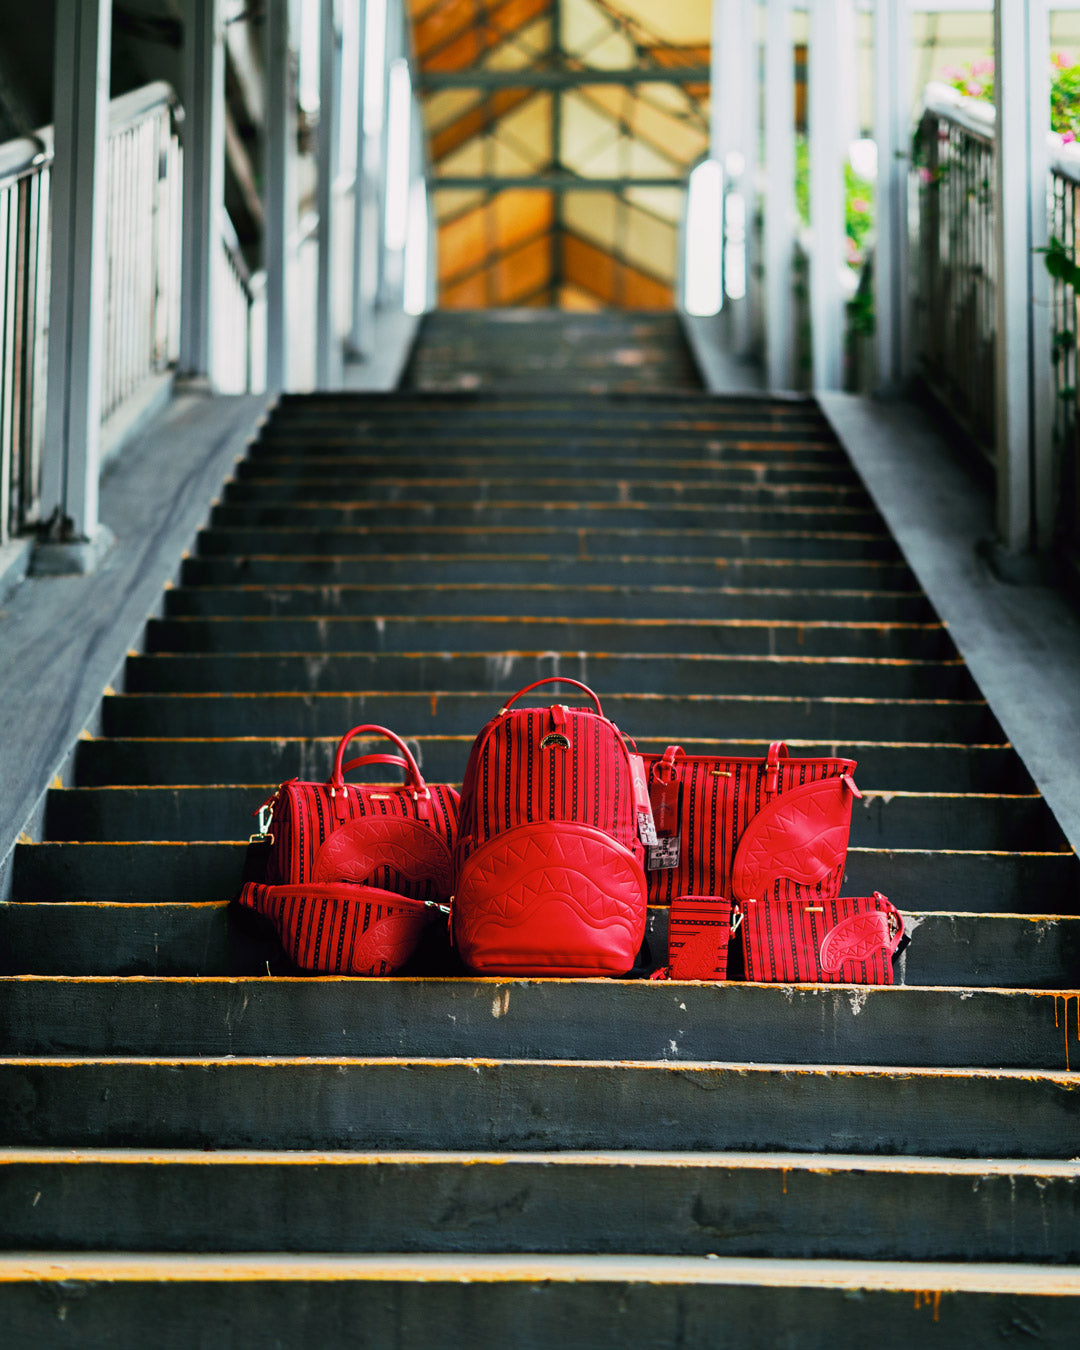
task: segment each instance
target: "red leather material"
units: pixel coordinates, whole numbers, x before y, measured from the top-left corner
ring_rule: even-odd
[[[725,897],[679,896],[672,902],[669,920],[669,963],[667,979],[722,981],[727,978],[728,955],[730,938],[731,904]]]
[[[667,905],[680,895],[735,896],[736,858],[739,862],[739,893],[760,898],[767,894],[778,900],[836,895],[842,881],[850,817],[855,761],[838,758],[793,758],[779,741],[771,746],[767,758],[688,756],[672,746],[662,755],[646,756],[657,832],[679,836],[680,850],[677,867],[648,871],[649,901]],[[765,847],[753,834],[743,853],[739,852],[745,832],[770,806],[774,807],[763,824]],[[821,781],[846,786],[822,788],[820,799],[812,789],[796,797],[797,810],[782,807],[785,798]]]
[[[342,880],[372,886],[421,899],[447,898],[452,888],[452,855],[446,841],[425,822],[406,817],[369,815],[347,820],[325,840],[315,857],[311,870],[312,880]]]
[[[904,934],[903,916],[885,897],[877,893],[870,897],[838,897],[812,901],[749,901],[741,906],[744,956],[748,981],[771,981],[891,985],[893,981],[892,959]]]
[[[739,841],[734,857],[731,892],[734,899],[745,900],[763,897],[779,878],[810,888],[824,888],[823,894],[836,894],[842,880],[849,837],[852,794],[844,777],[830,777],[802,784],[774,797],[751,819]]]
[[[493,973],[580,976],[626,973],[633,964],[644,935],[646,911],[644,901],[645,881],[641,863],[631,852],[594,827],[568,822],[523,825],[500,833],[470,854],[461,868],[452,909],[452,941],[471,970]]]
[[[434,912],[430,907],[380,889],[343,883],[299,886],[283,886],[245,883],[238,901],[272,921],[287,954],[299,968],[322,973],[353,975],[387,975],[401,966],[411,956]]]

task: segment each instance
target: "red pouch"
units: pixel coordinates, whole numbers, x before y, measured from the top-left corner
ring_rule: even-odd
[[[893,984],[892,959],[905,935],[901,913],[877,891],[871,897],[842,897],[787,901],[762,900],[745,902],[739,906],[747,980],[759,982]]]
[[[727,977],[728,954],[731,931],[731,904],[726,898],[705,896],[679,896],[673,900],[670,908],[668,945],[669,965],[653,975],[653,979],[724,981]]]
[[[288,956],[299,968],[322,973],[377,976],[390,974],[409,959],[439,907],[432,902],[416,901],[378,888],[347,883],[328,883],[291,886],[246,883],[239,901],[272,922]]]

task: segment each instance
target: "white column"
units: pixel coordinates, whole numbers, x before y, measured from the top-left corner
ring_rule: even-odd
[[[995,344],[997,501],[998,538],[1006,552],[1017,554],[1046,547],[1050,538],[1054,497],[1051,461],[1051,408],[1049,286],[1043,258],[1034,251],[1046,246],[1048,225],[1046,202],[1048,164],[1049,100],[1048,76],[1049,40],[1047,0],[995,0],[995,42],[996,163],[995,196],[997,266]]]
[[[751,161],[747,152],[750,93],[756,84],[748,65],[749,35],[753,27],[746,0],[713,0],[710,70],[710,155],[723,169],[724,204],[722,284],[724,288],[725,327],[730,347],[740,354],[746,351],[750,338],[749,306],[746,296],[746,238],[750,223],[746,189]]]
[[[906,382],[909,372],[908,339],[908,240],[907,217],[911,135],[910,52],[911,34],[909,0],[875,0],[873,24],[874,129],[878,155],[875,212],[874,290],[876,382],[882,392],[899,390]]]
[[[318,133],[318,276],[316,318],[316,387],[320,389],[341,388],[343,378],[343,349],[337,329],[334,276],[334,264],[338,255],[335,184],[340,168],[340,149],[342,26],[336,0],[321,0],[320,19],[320,98]]]
[[[187,377],[212,378],[213,369],[213,282],[217,252],[222,247],[219,217],[224,205],[225,108],[223,31],[220,0],[187,0],[184,23],[182,103],[185,115],[183,127],[184,168],[180,356],[180,373]]]
[[[296,135],[296,71],[290,36],[290,0],[274,0],[265,10],[266,70],[265,220],[264,247],[266,277],[267,387],[270,391],[284,390],[289,386],[288,291],[296,218],[294,163]]]
[[[98,516],[103,327],[106,298],[106,214],[108,105],[111,47],[111,0],[70,0],[55,33],[54,112],[55,148],[51,182],[51,281],[47,403],[42,486],[42,517],[54,516],[50,539],[77,545],[93,544],[101,535]],[[77,547],[66,570],[89,571],[96,559]]]
[[[386,218],[390,169],[389,158],[400,129],[391,126],[393,111],[390,99],[392,66],[395,60],[404,54],[404,15],[400,0],[386,0],[387,11],[385,32],[382,131],[378,170],[378,191],[379,233],[377,303],[380,308],[397,304],[400,285],[400,270],[395,259],[391,258],[386,245]]]
[[[764,225],[765,357],[767,386],[771,389],[791,389],[794,385],[793,259],[795,239],[794,52],[791,28],[790,0],[767,0],[765,51],[765,184]]]
[[[365,100],[367,23],[368,7],[367,0],[357,0],[358,15],[355,27],[359,41],[357,97],[356,107],[343,109],[343,115],[355,117],[356,123],[356,155],[353,194],[352,286],[351,322],[348,343],[350,352],[358,356],[363,355],[366,329],[365,311],[366,301],[364,281],[364,238],[368,228],[367,213],[368,197],[366,179],[368,158],[366,153],[364,112]]]
[[[850,0],[811,0],[808,71],[808,121],[811,249],[810,272],[811,345],[814,389],[838,389],[842,387],[845,302],[842,284],[844,225],[844,196],[843,169],[850,133],[847,115],[848,102],[844,92],[846,83],[854,79],[844,41],[847,29],[845,10],[850,10]]]

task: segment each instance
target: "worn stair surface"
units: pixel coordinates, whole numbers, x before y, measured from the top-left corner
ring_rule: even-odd
[[[431,318],[401,390],[388,395],[283,398],[237,473],[103,711],[103,736],[79,743],[76,786],[51,792],[44,841],[18,847],[12,902],[0,907],[0,1314],[14,1344],[715,1346],[720,1325],[737,1345],[1074,1344],[1080,1296],[1080,917],[1077,861],[812,401],[709,397],[696,388],[667,318]],[[860,762],[845,894],[882,890],[903,910],[913,939],[891,988],[479,978],[448,974],[445,954],[428,950],[402,978],[366,980],[296,976],[258,921],[232,907],[256,807],[284,777],[326,778],[339,735],[360,722],[384,723],[408,737],[429,780],[459,781],[472,737],[509,692],[550,673],[586,680],[639,747],[760,753],[775,738],[806,754],[848,753]],[[652,963],[666,956],[666,912],[650,911]]]

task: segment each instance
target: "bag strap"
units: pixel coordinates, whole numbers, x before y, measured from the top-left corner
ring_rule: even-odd
[[[765,790],[767,795],[774,795],[778,790],[780,761],[789,758],[787,744],[778,741],[770,744],[766,760],[766,773]]]
[[[548,683],[557,682],[571,685],[581,690],[591,698],[594,704],[598,715],[603,716],[602,708],[598,697],[594,691],[582,682],[567,677],[553,676],[536,681],[520,690],[508,700],[500,711],[500,715],[506,712],[517,699],[537,688]]]
[[[365,764],[387,764],[404,768],[406,775],[405,785],[417,804],[417,814],[422,820],[429,817],[431,795],[413,755],[404,741],[393,731],[375,724],[363,724],[351,729],[339,742],[329,783],[331,797],[336,799],[336,809],[339,819],[345,819],[345,795],[344,772]],[[347,764],[343,763],[346,748],[352,740],[363,735],[380,736],[390,741],[400,752],[400,756],[377,753],[358,757]]]
[[[430,909],[449,914],[449,906],[432,901],[423,901],[381,888],[363,884],[341,882],[317,882],[297,884],[274,884],[246,882],[241,892],[240,903],[255,908],[250,892],[256,889],[268,900],[287,900],[308,897],[318,900],[351,900],[361,903],[378,904],[417,909]]]

